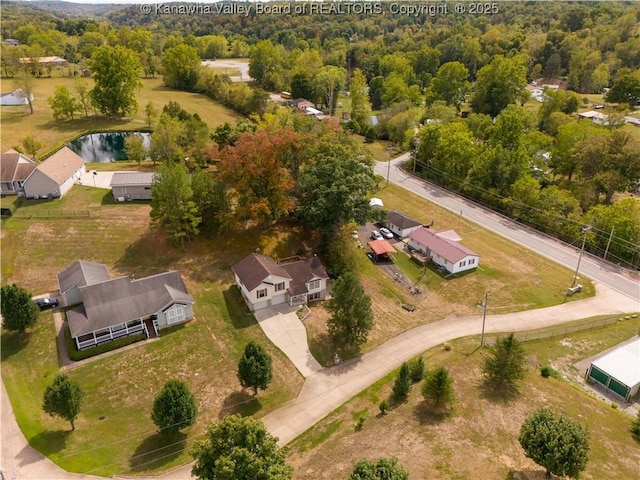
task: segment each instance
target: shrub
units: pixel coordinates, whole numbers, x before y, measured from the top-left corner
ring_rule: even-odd
[[[364,426],[366,419],[366,417],[364,416],[360,416],[357,420],[355,426],[355,430],[358,431],[362,430],[362,429]]]
[[[640,409],[637,414],[635,419],[633,420],[631,428],[631,431],[634,436],[636,440],[640,442]]]
[[[389,403],[387,399],[384,400],[379,403],[379,409],[381,414],[385,416],[389,408]],[[640,419],[639,421],[639,429],[640,427]]]
[[[399,372],[395,380],[392,390],[392,396],[393,400],[398,401],[402,401],[406,400],[411,389],[411,380],[408,363],[404,362],[401,367]]]
[[[446,342],[443,345],[443,349],[446,351],[451,351],[452,347],[450,343]]]
[[[541,369],[541,376],[545,378],[547,378],[552,375],[552,371],[551,367],[547,366],[543,366]]]

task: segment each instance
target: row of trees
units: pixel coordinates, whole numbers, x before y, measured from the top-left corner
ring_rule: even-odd
[[[548,124],[556,113],[567,116],[559,110],[550,114],[545,102],[538,118],[517,105],[509,105],[497,117],[494,124],[489,116],[472,113],[467,119],[429,124],[420,130],[411,168],[433,181],[467,195],[532,225],[541,230],[569,241],[577,241],[581,236],[581,226],[586,223],[595,227],[589,235],[587,249],[603,256],[608,243],[608,258],[630,265],[639,265],[640,259],[632,246],[640,242],[640,210],[632,199],[612,202],[615,193],[634,190],[640,177],[640,144],[632,133],[618,128],[598,126],[588,121],[565,121],[555,127],[555,138],[535,130],[537,124]],[[560,110],[563,102],[553,95],[549,98]]]

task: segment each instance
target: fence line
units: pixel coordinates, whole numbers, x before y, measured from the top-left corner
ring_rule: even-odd
[[[636,315],[631,316],[622,314],[624,315],[614,315],[602,318],[589,320],[589,321],[557,327],[550,329],[546,329],[538,331],[522,332],[516,332],[514,335],[518,340],[523,342],[544,339],[597,328],[614,323],[620,319],[636,318],[638,316]]]
[[[27,211],[22,211],[18,210],[13,213],[12,217],[17,218],[22,218],[26,219],[37,218],[49,219],[58,218],[89,218],[91,213],[87,210],[75,211],[33,211],[35,212]]]

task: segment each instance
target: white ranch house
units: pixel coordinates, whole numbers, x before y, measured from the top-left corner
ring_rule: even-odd
[[[66,312],[71,335],[79,350],[87,348],[121,337],[143,332],[149,339],[158,336],[160,330],[192,319],[194,299],[189,294],[179,272],[172,271],[134,280],[127,276],[111,279],[105,265],[92,262],[78,261],[57,275],[63,306],[75,306]]]
[[[251,254],[232,267],[235,277],[236,284],[249,308],[252,312],[260,309],[285,303],[291,306],[299,305],[318,300],[324,300],[327,296],[327,284],[328,276],[324,267],[319,259],[315,256],[308,259],[279,264],[269,257],[256,254]]]
[[[451,231],[442,232],[446,235],[440,235],[425,227],[421,227],[411,233],[407,243],[409,248],[417,251],[427,257],[434,263],[450,273],[458,273],[473,269],[478,267],[480,256],[474,252],[453,240],[446,238],[452,236]]]

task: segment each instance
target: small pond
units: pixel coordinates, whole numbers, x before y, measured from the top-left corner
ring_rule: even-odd
[[[144,139],[145,145],[148,149],[150,142],[150,133],[146,132],[106,132],[81,136],[66,145],[81,157],[86,162],[92,162],[106,163],[128,159],[124,151],[124,142],[127,137],[134,134],[140,134]]]

